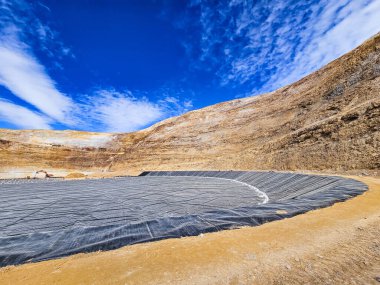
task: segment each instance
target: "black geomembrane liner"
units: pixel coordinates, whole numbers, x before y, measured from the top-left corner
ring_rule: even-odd
[[[358,181],[341,177],[272,172],[226,171],[153,171],[143,173],[138,177],[127,177],[108,179],[93,179],[72,181],[26,180],[0,180],[0,198],[2,202],[2,209],[0,213],[0,266],[4,266],[44,260],[61,257],[76,253],[115,249],[127,245],[164,239],[198,235],[204,233],[246,226],[254,226],[303,213],[310,210],[328,206],[338,201],[343,201],[367,191],[367,186]]]

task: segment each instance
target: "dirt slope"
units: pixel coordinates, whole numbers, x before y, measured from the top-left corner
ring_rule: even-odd
[[[166,120],[142,131],[126,134],[100,134],[68,131],[64,132],[52,131],[20,131],[0,130],[0,172],[9,176],[27,172],[37,168],[42,168],[51,172],[78,170],[92,172],[126,173],[157,169],[266,169],[292,170],[307,169],[344,172],[344,171],[376,173],[380,167],[380,33],[358,48],[332,62],[323,68],[295,83],[268,94],[230,101],[187,113],[181,116]]]

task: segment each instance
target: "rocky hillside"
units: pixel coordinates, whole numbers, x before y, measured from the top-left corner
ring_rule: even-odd
[[[278,90],[264,95],[230,101],[187,113],[181,116],[163,121],[147,129],[137,132],[125,134],[103,134],[66,131],[22,131],[0,130],[0,175],[23,175],[28,172],[42,168],[53,173],[73,171],[93,172],[128,173],[144,170],[163,169],[167,170],[188,169],[256,169],[350,171],[359,172],[366,171],[375,172],[380,169],[380,33],[361,46],[301,80]]]

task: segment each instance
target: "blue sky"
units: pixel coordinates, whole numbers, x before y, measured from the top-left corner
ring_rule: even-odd
[[[365,40],[380,31],[380,0],[302,1],[244,1],[240,0],[226,1],[167,1],[129,0],[123,1],[45,0],[35,1],[13,0],[0,0],[0,127],[18,129],[72,129],[93,131],[128,132],[144,128],[160,120],[212,104],[241,97],[256,95],[274,90],[299,79],[359,45]]]

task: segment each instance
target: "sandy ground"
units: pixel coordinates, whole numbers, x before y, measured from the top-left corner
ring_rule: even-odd
[[[302,215],[252,228],[244,228],[179,239],[172,239],[151,243],[129,246],[113,251],[77,255],[61,259],[19,266],[12,266],[0,269],[0,284],[7,284],[224,284],[380,284],[380,179],[369,177],[353,177],[368,184],[370,190],[364,194],[343,203],[338,203],[328,208],[312,211]]]

